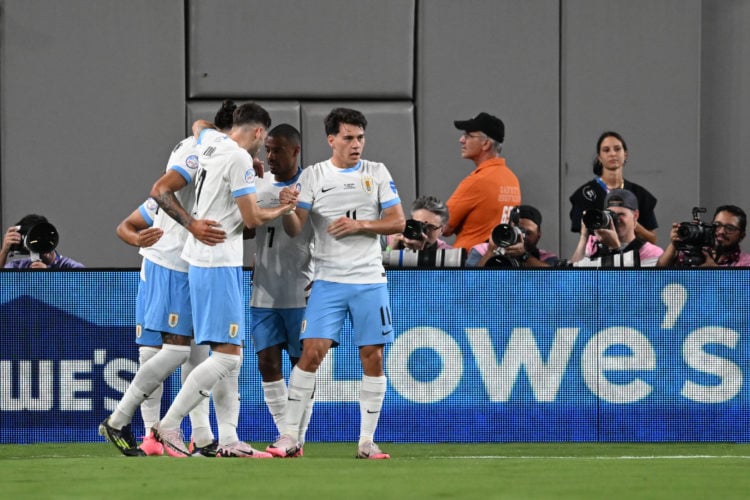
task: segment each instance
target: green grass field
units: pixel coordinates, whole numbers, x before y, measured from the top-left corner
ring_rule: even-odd
[[[665,499],[721,499],[750,497],[750,445],[720,444],[519,444],[380,444],[393,458],[387,461],[354,460],[354,443],[307,443],[304,458],[262,460],[149,457],[126,458],[107,443],[0,445],[0,499],[164,498],[175,499],[286,498],[305,499],[518,498],[623,499],[642,498]]]

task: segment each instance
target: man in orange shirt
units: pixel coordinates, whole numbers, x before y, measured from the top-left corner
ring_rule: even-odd
[[[474,162],[476,167],[472,173],[462,180],[447,202],[450,218],[443,232],[446,237],[456,233],[455,248],[465,248],[467,252],[475,245],[484,242],[497,224],[508,222],[512,208],[521,204],[521,194],[519,182],[514,173],[506,166],[505,159],[500,157],[505,129],[503,122],[495,116],[482,112],[472,119],[453,122],[457,129],[464,131],[459,140],[461,147],[461,156]]]

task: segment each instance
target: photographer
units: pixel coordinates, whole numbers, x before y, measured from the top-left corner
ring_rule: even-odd
[[[466,267],[514,267],[535,268],[554,267],[560,259],[554,253],[538,248],[538,244],[542,234],[541,230],[542,216],[539,210],[529,205],[520,205],[512,211],[510,218],[511,225],[517,227],[521,232],[513,232],[507,231],[509,236],[513,233],[518,241],[506,246],[502,246],[511,241],[493,241],[503,237],[492,238],[501,227],[496,227],[487,242],[473,246],[466,261]]]
[[[7,268],[22,269],[51,269],[84,268],[83,264],[61,255],[55,249],[58,239],[57,232],[44,216],[33,214],[28,214],[6,231],[0,251],[0,266]],[[30,248],[26,237],[30,232],[39,234],[39,241],[33,241],[34,247]],[[9,260],[13,255],[22,255],[25,257]],[[39,252],[35,252],[37,244],[41,247]]]
[[[412,203],[411,218],[406,221],[406,227],[403,233],[391,235],[387,238],[388,244],[388,250],[410,249],[416,251],[432,251],[453,248],[441,238],[444,225],[448,222],[449,214],[446,205],[438,199],[432,196],[421,196]]]
[[[685,241],[679,234],[686,232],[687,226],[702,227],[698,222],[686,223],[673,223],[670,235],[670,242],[663,254],[658,260],[657,267],[750,267],[750,254],[741,251],[740,242],[745,238],[746,224],[746,213],[740,208],[733,205],[723,205],[716,209],[711,226],[702,228],[704,232],[711,230],[713,237],[704,238],[709,244],[713,238],[713,245],[705,245],[699,244],[693,251],[691,241]]]
[[[584,213],[582,221],[582,230],[578,245],[570,261],[576,267],[654,267],[663,252],[661,248],[636,236],[635,231],[639,215],[638,200],[631,191],[623,189],[612,189],[605,198],[605,210],[592,209]]]

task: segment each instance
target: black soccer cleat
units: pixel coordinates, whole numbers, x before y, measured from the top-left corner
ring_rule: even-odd
[[[114,445],[124,456],[146,456],[145,452],[139,448],[137,443],[131,431],[131,426],[127,425],[118,430],[109,425],[109,416],[99,426],[99,434]]]

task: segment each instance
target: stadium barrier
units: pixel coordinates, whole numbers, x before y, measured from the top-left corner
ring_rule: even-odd
[[[396,341],[385,354],[389,386],[376,438],[385,442],[638,441],[716,441],[747,442],[750,434],[747,386],[743,381],[748,369],[748,270],[422,270],[388,270]],[[96,426],[115,407],[137,368],[137,350],[134,343],[134,308],[138,271],[76,270],[54,272],[0,271],[0,326],[3,347],[0,356],[0,443],[100,441]],[[341,346],[331,351],[320,371],[308,441],[355,441],[359,430],[358,383],[360,372],[356,349],[350,344],[351,327],[347,324]],[[245,356],[241,377],[240,437],[249,441],[269,442],[277,433],[265,406],[248,328],[250,311],[248,306]],[[163,410],[180,387],[178,374],[166,380]],[[245,288],[249,297],[251,272],[245,271]],[[141,436],[139,414],[133,421],[136,435]]]

